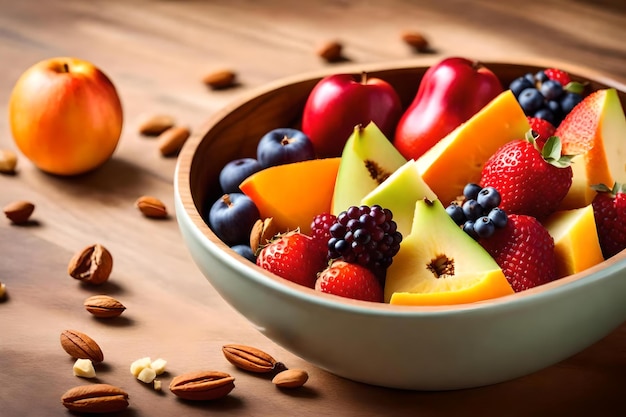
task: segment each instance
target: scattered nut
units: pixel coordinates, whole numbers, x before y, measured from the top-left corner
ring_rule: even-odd
[[[166,207],[162,201],[154,197],[150,196],[141,196],[136,200],[135,205],[140,211],[144,216],[151,218],[168,218],[168,213]]]
[[[96,295],[87,298],[84,302],[84,306],[87,311],[96,317],[101,318],[112,318],[120,316],[125,311],[126,307],[116,299],[106,295]]]
[[[307,382],[308,378],[308,374],[305,370],[297,369],[291,369],[280,372],[271,380],[277,387],[284,388],[297,388],[303,386]]]
[[[96,378],[96,372],[93,364],[90,359],[77,359],[73,366],[73,372],[75,376],[87,378]]]
[[[144,357],[134,361],[130,367],[130,372],[139,380],[147,384],[154,382],[157,376],[164,373],[167,362],[163,359],[159,358],[154,361],[151,361],[150,357]]]
[[[89,384],[75,387],[65,392],[60,399],[62,403],[68,410],[83,413],[110,413],[125,410],[128,406],[128,394],[120,388],[107,384]]]
[[[153,386],[154,390],[159,391],[163,390],[162,389],[162,382],[160,380],[156,379],[153,382]]]
[[[272,218],[268,218],[264,219],[258,219],[253,226],[250,237],[250,245],[253,253],[256,253],[260,247],[267,244],[279,231],[275,225]]]
[[[4,299],[6,295],[6,285],[4,283],[0,282],[0,300]]]
[[[138,380],[147,384],[152,383],[156,378],[156,373],[152,368],[146,367],[148,368],[143,368],[137,377],[136,377]]]
[[[175,126],[175,121],[173,117],[166,115],[153,115],[141,121],[138,127],[139,133],[146,136],[157,136],[169,129]]]
[[[35,208],[34,204],[30,202],[21,200],[10,203],[3,208],[4,213],[7,218],[16,224],[23,224],[27,223]]]
[[[222,69],[206,74],[202,79],[203,83],[208,86],[215,90],[220,89],[224,89],[233,86],[235,83],[236,77],[236,73],[229,69]]]
[[[92,338],[81,332],[74,330],[66,330],[61,333],[60,338],[61,345],[66,352],[72,357],[76,359],[89,359],[94,363],[99,363],[103,361],[103,353],[100,347]]]
[[[337,41],[328,41],[320,46],[316,51],[317,55],[323,59],[328,62],[336,62],[341,61],[343,57],[342,53],[343,49],[343,45]]]
[[[18,159],[16,153],[10,150],[6,149],[0,149],[0,173],[7,174],[14,174],[17,164]]]
[[[421,33],[412,31],[406,31],[401,34],[402,40],[408,45],[414,49],[419,52],[426,52],[429,48],[429,44],[427,40]]]
[[[161,133],[158,138],[158,147],[162,156],[171,156],[175,155],[179,152],[190,135],[190,131],[187,127],[173,127]]]
[[[196,372],[190,372],[173,378],[169,386],[171,392],[180,398],[190,400],[202,401],[219,399],[229,394],[235,388],[234,381],[236,379],[227,373],[216,371],[198,371]]]
[[[76,279],[96,285],[101,284],[107,281],[112,270],[113,260],[109,251],[103,246],[98,244],[88,246],[73,256],[68,265],[68,271],[69,275]]]
[[[266,373],[276,371],[277,369],[284,370],[285,366],[281,362],[277,362],[272,356],[258,349],[253,347],[235,344],[231,344],[222,346],[222,351],[225,357],[230,363],[239,368],[248,371],[258,373]]]

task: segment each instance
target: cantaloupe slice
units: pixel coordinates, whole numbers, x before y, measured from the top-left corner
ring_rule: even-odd
[[[596,230],[596,224],[592,204],[582,208],[559,211],[550,216],[543,224],[555,241],[555,251],[557,270],[557,278],[559,278],[579,272],[604,261]]]
[[[611,88],[596,91],[588,96],[570,112],[556,130],[555,135],[561,139],[562,147],[562,153],[568,155],[576,155],[572,160],[573,182],[567,195],[561,204],[560,209],[582,208],[590,204],[597,192],[590,187],[596,184],[604,184],[611,188],[615,182],[626,183],[626,118],[616,90]]]
[[[254,201],[262,218],[272,217],[278,231],[283,232],[299,228],[305,234],[311,233],[310,225],[315,215],[330,211],[331,204],[335,182],[340,161],[340,157],[334,158],[316,159],[271,167],[258,172],[245,179],[240,185],[240,189]]]
[[[441,140],[417,160],[417,164],[424,180],[435,193],[445,206],[462,193],[464,186],[469,182],[478,182],[483,165],[496,150],[507,142],[517,139],[523,139],[530,126],[526,116],[513,94],[510,90],[506,90],[466,122],[458,127],[452,132]]]
[[[392,304],[413,305],[448,305],[481,301],[514,293],[503,272],[496,262],[482,246],[454,223],[439,200],[424,199],[416,202],[411,232],[401,243],[400,248],[387,272],[384,291],[385,301]]]

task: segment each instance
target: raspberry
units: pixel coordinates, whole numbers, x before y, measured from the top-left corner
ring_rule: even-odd
[[[544,119],[533,117],[527,117],[532,130],[537,133],[536,142],[541,149],[547,140],[547,139],[554,135],[556,128],[548,121]]]
[[[328,242],[331,237],[329,229],[336,221],[337,217],[330,213],[322,213],[315,216],[311,224],[311,236],[317,245],[319,245],[320,249],[324,251],[327,251]]]
[[[383,274],[392,262],[393,257],[398,252],[402,238],[401,233],[397,231],[397,226],[389,209],[385,209],[378,205],[370,206],[352,206],[338,215],[337,220],[330,228],[331,238],[328,242],[329,254],[331,258],[341,258],[346,262],[359,264],[366,267],[378,275]]]
[[[557,81],[564,87],[568,84],[570,83],[571,79],[568,73],[562,70],[560,70],[556,68],[551,68],[544,70],[544,72],[549,79],[552,80]]]

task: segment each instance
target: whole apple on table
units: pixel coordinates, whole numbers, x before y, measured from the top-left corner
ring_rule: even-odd
[[[284,154],[292,142],[301,145],[303,135],[313,144],[314,156],[304,151],[290,153],[290,158],[250,172],[250,161],[240,170],[224,167],[239,186],[231,193],[247,203],[226,207],[221,199],[215,202],[218,215],[207,216],[207,222],[220,237],[219,228],[248,224],[269,219],[280,233],[257,248],[250,248],[247,232],[232,246],[265,269],[287,279],[323,292],[362,300],[411,305],[440,305],[466,303],[512,294],[584,270],[626,248],[626,198],[620,182],[626,180],[624,169],[626,119],[615,89],[584,93],[583,84],[571,80],[569,74],[551,67],[535,74],[521,74],[505,89],[490,69],[463,58],[448,58],[429,68],[420,82],[415,98],[408,108],[399,112],[397,94],[385,80],[341,74],[325,77],[313,88],[303,111],[302,131],[277,129],[265,136],[278,138],[269,153]],[[259,154],[267,152],[266,137],[259,142]]]

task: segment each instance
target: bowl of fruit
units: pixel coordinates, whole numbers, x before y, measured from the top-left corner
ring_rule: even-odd
[[[261,87],[213,115],[185,145],[179,156],[175,178],[176,213],[183,238],[196,264],[217,292],[269,339],[312,364],[340,376],[363,383],[411,390],[444,390],[476,387],[514,379],[560,362],[596,342],[626,321],[626,198],[621,184],[626,181],[626,120],[624,114],[626,86],[588,69],[555,64],[484,62],[452,56],[422,67],[413,62],[356,66],[289,78]]]

